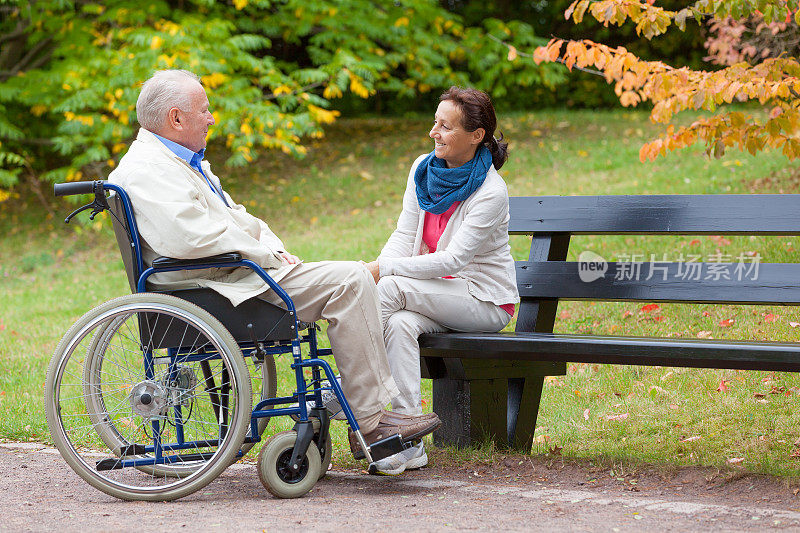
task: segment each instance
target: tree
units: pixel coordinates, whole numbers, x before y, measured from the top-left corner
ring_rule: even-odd
[[[780,149],[790,160],[800,156],[800,140],[797,136],[800,125],[800,65],[795,57],[786,56],[759,58],[755,64],[739,63],[715,71],[697,70],[686,67],[676,68],[660,61],[644,61],[622,47],[613,47],[587,40],[566,40],[554,38],[545,46],[537,48],[533,54],[536,63],[563,62],[567,68],[597,68],[613,86],[623,106],[635,106],[643,102],[652,102],[651,121],[667,125],[660,137],[645,144],[639,152],[643,161],[698,142],[704,142],[708,153],[720,158],[730,146],[755,154],[766,148]],[[579,24],[586,13],[605,25],[632,22],[639,35],[651,39],[665,33],[672,25],[682,30],[690,17],[698,22],[710,16],[742,18],[757,15],[767,24],[793,16],[796,22],[800,19],[797,0],[762,0],[753,3],[728,0],[700,0],[689,7],[676,11],[667,10],[647,2],[636,0],[575,0],[566,11],[565,17]],[[717,113],[710,116],[701,116],[688,126],[677,127],[671,123],[676,114],[689,109]],[[724,108],[727,103],[756,101],[764,110],[762,114]],[[510,44],[508,49],[516,54],[516,49]]]
[[[84,0],[0,0],[0,202],[23,177],[30,182],[88,179],[105,176],[135,133],[135,106],[139,83],[159,68],[185,68],[198,73],[211,93],[216,123],[209,136],[224,141],[230,151],[229,166],[245,166],[269,148],[303,156],[303,138],[323,136],[323,126],[337,119],[336,100],[348,92],[365,99],[377,91],[408,96],[468,83],[500,95],[515,85],[554,84],[564,77],[557,68],[507,63],[505,46],[485,37],[489,34],[512,40],[517,47],[533,47],[543,43],[526,24],[488,19],[471,28],[433,0],[397,0],[389,3],[375,0],[159,0],[153,1],[113,0],[101,3]]]
[[[738,20],[731,17],[713,18],[708,22],[709,35],[704,44],[709,52],[708,60],[717,65],[729,66],[742,62],[751,63],[769,57],[779,57],[784,54],[797,57],[800,50],[800,26],[789,15],[785,20],[766,23],[761,15],[755,14],[745,19]]]

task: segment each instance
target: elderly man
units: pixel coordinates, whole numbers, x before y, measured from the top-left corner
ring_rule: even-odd
[[[342,380],[343,388],[368,444],[400,432],[406,439],[429,434],[441,424],[436,415],[408,416],[382,410],[399,393],[390,372],[384,347],[376,287],[371,275],[362,264],[355,262],[332,262],[304,263],[290,253],[265,222],[251,215],[227,194],[203,157],[208,129],[214,122],[207,97],[198,77],[189,71],[166,70],[157,72],[143,84],[136,108],[140,128],[137,138],[108,179],[124,188],[131,198],[139,231],[144,241],[143,256],[148,265],[157,255],[191,260],[234,251],[262,266],[292,298],[300,319],[307,322],[325,319],[329,322],[328,335]],[[152,283],[162,290],[201,286],[208,287],[225,296],[235,305],[256,296],[279,306],[283,303],[254,272],[244,268],[164,273],[151,277]],[[361,451],[351,431],[350,443],[354,456],[361,457]]]

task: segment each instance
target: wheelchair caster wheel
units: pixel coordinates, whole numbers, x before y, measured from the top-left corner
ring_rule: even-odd
[[[329,433],[326,442],[324,455],[321,459],[321,466],[320,470],[319,479],[322,479],[326,475],[331,463],[332,459],[332,451],[333,453],[331,437]],[[318,443],[316,437],[314,444]]]
[[[292,471],[289,465],[297,436],[296,431],[287,431],[274,435],[266,440],[259,455],[258,466],[259,478],[266,489],[275,496],[281,498],[299,498],[311,490],[321,476],[321,458],[317,447],[312,444],[307,451],[305,457],[297,471]]]

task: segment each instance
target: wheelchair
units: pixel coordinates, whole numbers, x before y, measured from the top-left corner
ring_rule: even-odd
[[[131,201],[123,188],[104,180],[55,184],[55,196],[94,194],[94,201],[73,211],[64,222],[89,209],[91,219],[103,211],[109,211],[132,293],[100,304],[77,320],[58,343],[48,369],[45,390],[46,417],[54,444],[71,468],[88,483],[111,496],[127,500],[161,501],[178,499],[202,488],[263,440],[257,466],[261,483],[277,498],[295,498],[306,494],[326,472],[331,461],[330,416],[323,403],[322,393],[331,390],[370,463],[410,447],[396,435],[368,447],[331,366],[322,358],[333,351],[317,347],[317,325],[299,321],[291,297],[257,264],[234,253],[189,260],[159,257],[146,269]],[[147,278],[158,272],[233,267],[252,268],[281,299],[285,309],[255,298],[233,307],[228,300],[207,287],[164,292],[147,292]],[[276,355],[291,353],[296,386],[294,394],[277,397]],[[295,422],[293,430],[264,436],[271,417],[290,416]]]

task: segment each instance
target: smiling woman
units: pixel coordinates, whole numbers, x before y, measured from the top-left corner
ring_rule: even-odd
[[[392,401],[394,411],[414,416],[422,413],[418,335],[427,332],[454,331],[495,332],[506,326],[514,314],[514,304],[519,301],[508,237],[508,193],[505,183],[497,171],[507,159],[507,144],[495,139],[496,118],[489,96],[478,90],[452,87],[441,96],[429,136],[434,140],[434,151],[416,158],[409,174],[401,213],[397,225],[377,260],[367,265],[378,284],[385,343],[390,366],[400,392]],[[370,465],[370,472],[391,475],[427,465],[427,456],[421,442],[414,447]]]

